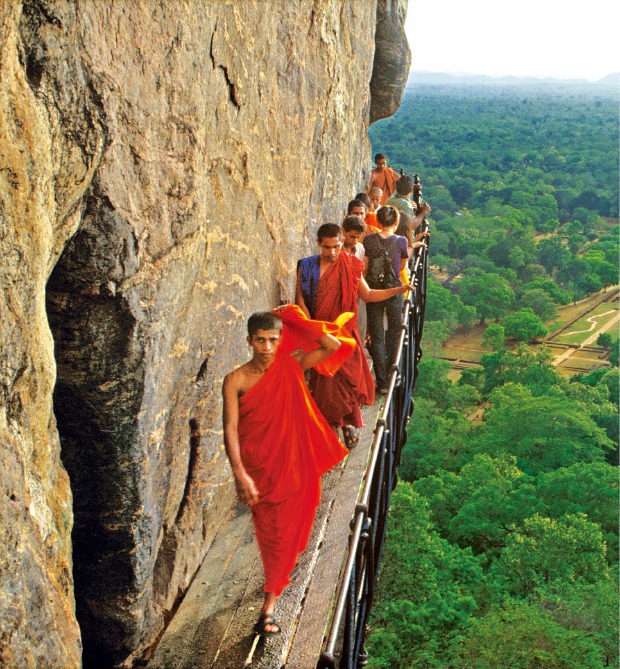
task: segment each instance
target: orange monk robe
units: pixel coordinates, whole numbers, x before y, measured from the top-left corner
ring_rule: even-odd
[[[351,425],[355,427],[363,427],[363,422],[360,405],[371,405],[374,401],[375,387],[359,334],[356,318],[348,321],[344,327],[357,344],[351,356],[346,359],[333,377],[321,376],[312,372],[310,384],[313,396],[319,408],[329,423],[336,428]],[[353,255],[341,252],[319,280],[313,316],[320,320],[332,321],[343,312],[357,312],[358,287],[364,270],[364,263]]]
[[[383,191],[380,200],[381,205],[384,205],[386,201],[396,190],[396,182],[400,176],[393,169],[388,166],[386,166],[382,172],[375,168],[371,171],[371,179],[367,190],[367,194],[373,187],[378,187]]]
[[[273,592],[278,596],[290,581],[289,576],[297,561],[298,554],[307,546],[320,498],[321,475],[342,460],[348,452],[342,445],[321,414],[308,391],[302,368],[289,353],[307,343],[306,334],[314,342],[326,332],[338,337],[341,325],[308,320],[298,307],[289,307],[281,316],[284,323],[282,343],[274,360],[260,381],[239,398],[238,433],[242,463],[259,490],[260,501],[251,508],[256,534],[265,572],[265,592]],[[331,356],[322,363],[326,372],[335,374],[335,367],[342,363],[342,357],[334,362]],[[351,351],[352,343],[350,339],[344,343],[346,350]]]
[[[376,212],[368,212],[364,220],[366,228],[363,236],[361,237],[360,242],[363,241],[364,237],[370,234],[378,233],[381,229],[378,222]]]
[[[380,227],[378,222],[376,213],[373,211],[369,211],[366,216],[364,220],[366,227],[365,235],[372,234],[380,231]]]

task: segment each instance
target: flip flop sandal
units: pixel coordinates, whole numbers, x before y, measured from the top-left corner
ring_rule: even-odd
[[[262,637],[269,637],[278,635],[281,633],[281,629],[274,616],[268,613],[262,613],[253,628],[254,633]],[[268,626],[277,627],[277,631],[268,631],[264,628]]]
[[[360,436],[358,431],[355,427],[351,426],[346,426],[342,427],[344,442],[347,449],[352,450],[359,442]]]

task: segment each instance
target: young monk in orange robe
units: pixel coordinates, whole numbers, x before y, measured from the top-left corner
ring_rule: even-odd
[[[355,195],[355,199],[363,203],[365,208],[365,213],[362,218],[366,226],[366,230],[365,234],[372,234],[380,231],[380,229],[374,209],[373,202],[369,194],[361,192]],[[371,190],[381,192],[380,189],[374,188]]]
[[[379,302],[412,288],[407,285],[382,290],[370,289],[363,276],[364,263],[353,255],[342,252],[342,229],[335,224],[328,223],[319,227],[316,240],[322,253],[299,260],[296,294],[296,302],[309,317],[324,320],[334,320],[340,313],[349,311],[357,313],[357,295],[365,302]],[[347,359],[333,377],[313,375],[310,383],[314,399],[324,416],[334,429],[342,428],[345,443],[350,449],[359,442],[358,428],[363,426],[360,404],[369,405],[373,403],[375,387],[359,336],[356,319],[351,319],[344,326],[357,345],[351,357]]]
[[[353,317],[352,313],[342,315],[335,324],[308,320],[298,307],[290,305],[273,312],[255,313],[248,321],[248,341],[253,351],[252,360],[227,375],[223,384],[225,445],[235,479],[239,499],[250,506],[265,573],[265,599],[261,615],[254,629],[256,633],[266,636],[281,633],[274,616],[275,601],[290,580],[289,576],[309,539],[320,497],[321,475],[343,459],[347,452],[318,410],[305,384],[304,370],[315,367],[325,374],[334,374],[356,345],[343,328],[344,322]]]

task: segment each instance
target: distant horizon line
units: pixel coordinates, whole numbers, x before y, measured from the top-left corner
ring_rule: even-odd
[[[456,77],[485,77],[493,79],[503,79],[507,78],[516,79],[534,79],[544,81],[552,80],[559,81],[580,81],[594,83],[616,76],[620,78],[620,71],[612,71],[602,76],[595,78],[587,78],[583,76],[536,75],[517,74],[504,74],[500,75],[466,71],[437,71],[422,69],[416,69],[412,67],[409,73],[409,77],[413,74],[438,75],[444,75]]]

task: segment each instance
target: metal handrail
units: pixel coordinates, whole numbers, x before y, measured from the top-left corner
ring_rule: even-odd
[[[358,498],[351,523],[348,553],[345,561],[333,615],[322,653],[316,669],[336,669],[335,653],[337,644],[341,643],[340,669],[353,669],[364,664],[366,656],[364,649],[367,622],[372,603],[385,536],[391,493],[396,484],[400,455],[406,439],[406,427],[413,409],[412,394],[417,374],[417,365],[422,353],[420,344],[423,327],[426,292],[427,264],[427,249],[419,248],[412,256],[409,262],[414,289],[404,301],[402,324],[395,362],[391,369],[386,399],[375,425],[373,440],[364,479],[364,486]],[[418,187],[416,195],[420,197],[422,187]],[[422,225],[428,232],[428,224],[425,220]]]

